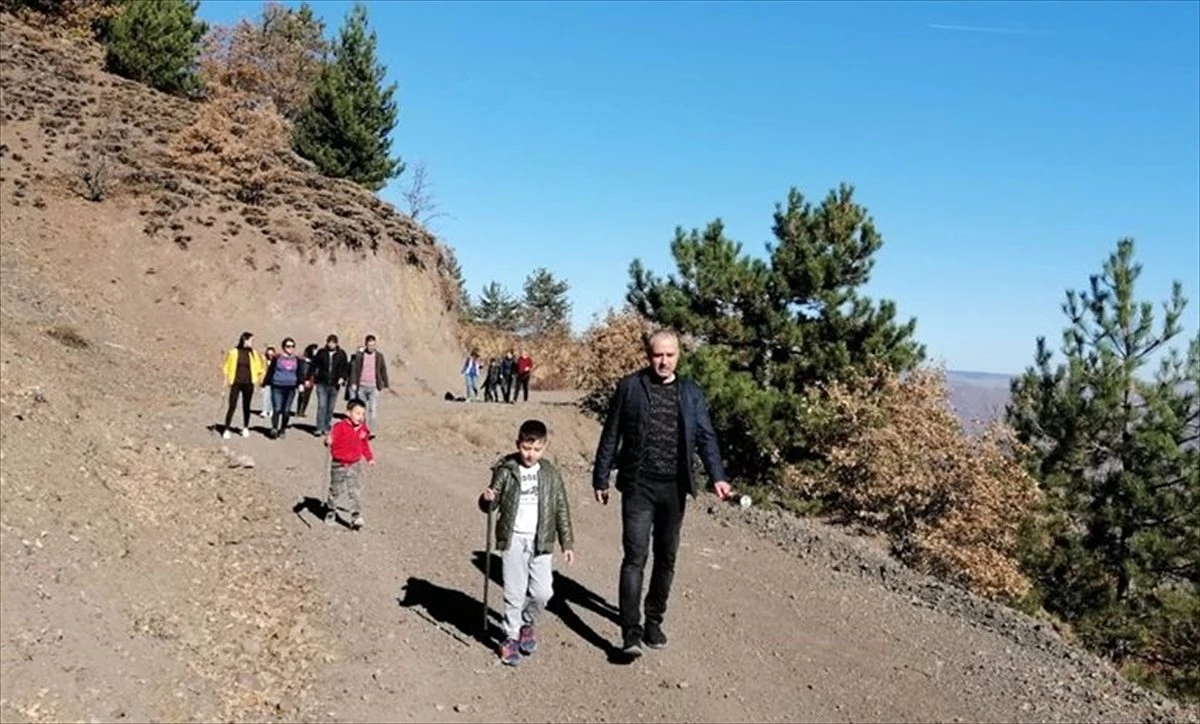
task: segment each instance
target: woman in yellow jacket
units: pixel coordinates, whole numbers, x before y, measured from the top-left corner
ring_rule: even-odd
[[[262,382],[266,369],[266,361],[253,347],[253,333],[243,331],[236,346],[227,352],[223,366],[225,382],[229,388],[228,397],[228,405],[222,435],[227,440],[231,435],[231,424],[238,396],[241,396],[243,417],[242,436],[248,438],[251,403],[251,399],[257,386]]]

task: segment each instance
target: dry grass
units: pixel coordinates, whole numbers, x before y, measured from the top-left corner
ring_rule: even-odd
[[[784,476],[785,484],[806,494],[825,498],[844,513],[890,535],[899,554],[910,564],[944,578],[955,580],[984,595],[1013,601],[1026,595],[1032,586],[1017,562],[1018,532],[1032,513],[1040,495],[1036,484],[1012,455],[1018,445],[1010,429],[996,423],[976,439],[965,435],[949,406],[944,373],[936,369],[920,369],[904,380],[881,368],[870,375],[849,383],[831,385],[812,396],[813,407],[825,418],[818,423],[823,431],[822,450],[828,465],[820,474],[802,475],[793,470]]]
[[[235,184],[239,187],[239,199],[245,203],[258,203],[267,186],[282,179],[286,173],[280,162],[282,156],[290,154],[290,128],[270,103],[239,93],[220,94],[206,103],[194,121],[170,141],[170,155],[180,167]]]
[[[645,365],[645,337],[651,331],[649,323],[633,310],[628,308],[618,311],[610,309],[603,318],[586,330],[579,345],[578,364],[573,376],[577,388],[586,392],[582,402],[584,409],[596,414],[604,411],[619,379],[631,371]]]
[[[120,0],[1,0],[0,10],[12,12],[24,22],[43,30],[77,39],[91,37],[97,23],[115,16],[120,10]]]

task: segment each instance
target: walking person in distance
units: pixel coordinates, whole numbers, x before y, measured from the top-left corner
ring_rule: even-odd
[[[351,361],[349,382],[350,398],[362,400],[366,404],[367,424],[373,438],[377,433],[377,417],[380,395],[389,385],[387,365],[383,355],[376,350],[376,335],[367,335],[361,352],[357,353]]]
[[[618,468],[616,487],[621,494],[623,560],[620,568],[618,605],[622,637],[622,651],[628,656],[640,656],[643,645],[657,649],[667,645],[663,624],[673,578],[687,496],[697,495],[692,459],[697,452],[718,496],[724,501],[731,493],[705,397],[696,382],[676,375],[680,346],[676,333],[660,329],[646,339],[647,366],[622,378],[618,383],[605,419],[594,462],[593,485],[596,501],[606,505],[609,499],[609,477],[614,465]],[[645,626],[641,625],[644,569],[652,549],[654,560],[645,601]]]
[[[293,338],[287,337],[281,343],[282,352],[274,357],[269,364],[266,375],[271,394],[273,414],[270,437],[285,438],[291,412],[291,406],[296,392],[301,382],[300,368],[302,359],[294,352],[296,344]]]
[[[223,439],[229,439],[231,434],[231,425],[239,395],[241,399],[243,425],[240,432],[243,437],[249,437],[249,422],[251,414],[251,403],[256,385],[262,381],[267,364],[265,359],[253,348],[253,333],[243,331],[236,346],[227,352],[223,366],[224,377],[228,390],[228,403],[222,435]]]
[[[317,416],[315,426],[315,436],[325,436],[330,432],[339,390],[349,377],[350,367],[345,351],[339,347],[339,337],[335,334],[329,334],[325,346],[316,352],[310,367],[310,374],[314,382],[317,399]]]

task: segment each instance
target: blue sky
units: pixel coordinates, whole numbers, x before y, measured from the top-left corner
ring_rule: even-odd
[[[934,358],[958,369],[1017,373],[1030,363],[1037,334],[1057,342],[1064,322],[1060,307],[1066,287],[1082,287],[1122,236],[1134,236],[1144,268],[1139,295],[1160,302],[1177,277],[1192,300],[1186,325],[1194,335],[1200,316],[1200,2],[1011,3],[369,2],[370,21],[380,36],[381,58],[399,87],[394,149],[411,165],[426,163],[445,217],[432,226],[457,251],[472,292],[495,279],[517,294],[528,271],[542,265],[571,283],[576,328],[624,298],[630,261],[637,256],[658,273],[674,271],[668,248],[675,226],[698,227],[719,216],[748,253],[761,254],[770,237],[771,213],[793,185],[816,201],[843,180],[852,183],[885,238],[867,294],[896,300],[901,315],[918,317],[918,334]],[[204,0],[200,14],[212,23],[258,14],[260,2]],[[327,0],[311,3],[334,32],[351,4]],[[381,193],[394,204],[404,176]]]

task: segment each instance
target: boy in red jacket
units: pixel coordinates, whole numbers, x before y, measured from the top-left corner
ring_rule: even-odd
[[[352,529],[360,530],[364,522],[361,513],[361,462],[364,458],[369,465],[374,465],[374,457],[369,441],[372,433],[364,422],[366,411],[362,400],[354,399],[347,404],[347,417],[334,425],[324,443],[329,447],[331,459],[330,486],[326,507],[325,523],[331,525],[337,522],[340,511],[344,511]]]

